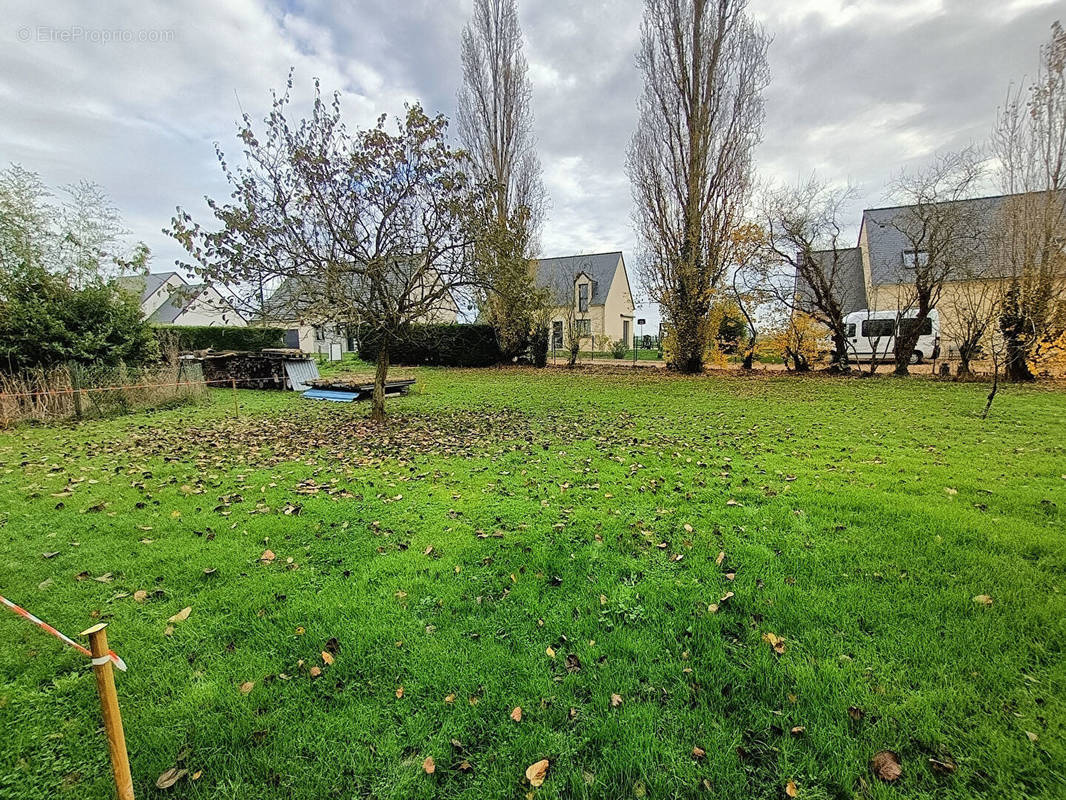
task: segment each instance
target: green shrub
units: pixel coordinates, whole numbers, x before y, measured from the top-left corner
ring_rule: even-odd
[[[620,339],[610,344],[609,348],[612,355],[615,359],[622,359],[626,356],[628,349],[625,339]]]
[[[283,347],[285,330],[280,328],[256,327],[190,326],[158,325],[155,329],[157,338],[164,343],[176,341],[179,350],[202,350],[206,349],[221,350],[254,351],[266,348],[276,348]]]
[[[135,366],[159,358],[159,349],[149,326],[143,319],[136,299],[103,280],[94,280],[84,285],[77,285],[67,276],[49,272],[43,268],[22,264],[0,275],[0,368],[14,372],[22,369],[45,368],[71,363],[112,366],[123,363]]]
[[[467,367],[483,367],[499,364],[503,359],[494,330],[491,325],[475,324],[423,324],[410,326],[401,340],[391,345],[389,355],[390,363],[402,365],[421,365]],[[371,333],[360,339],[359,356],[365,361],[376,362],[380,340],[379,335]]]

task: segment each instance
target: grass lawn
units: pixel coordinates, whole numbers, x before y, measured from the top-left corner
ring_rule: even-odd
[[[138,798],[524,798],[526,767],[543,758],[551,765],[536,798],[781,798],[791,780],[801,798],[1063,798],[1066,780],[1066,393],[1039,387],[1003,389],[987,422],[977,418],[987,386],[923,380],[719,376],[687,379],[662,374],[417,370],[421,392],[390,403],[391,426],[382,434],[365,423],[368,407],[313,403],[290,394],[239,392],[239,418],[230,391],[213,392],[210,404],[54,428],[23,428],[0,435],[0,592],[72,636],[102,618],[130,671],[117,677]],[[0,619],[0,798],[108,798],[112,789],[89,661],[5,611]],[[883,749],[899,753],[903,776],[890,785],[871,775],[870,758]],[[157,776],[177,763],[191,774],[165,793],[153,786]]]

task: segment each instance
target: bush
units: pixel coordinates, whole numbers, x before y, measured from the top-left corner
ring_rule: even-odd
[[[401,365],[419,365],[465,367],[483,367],[499,364],[503,359],[493,326],[480,324],[421,324],[410,326],[401,341],[391,344],[389,355],[390,363]],[[359,349],[360,358],[369,362],[376,362],[381,337],[377,334],[368,334],[361,337]]]
[[[48,368],[69,363],[114,366],[122,362],[134,366],[159,358],[160,352],[149,325],[143,320],[137,300],[109,283],[95,280],[85,285],[77,285],[66,276],[52,273],[41,267],[27,266],[23,264],[0,277],[0,367],[14,372],[24,369]]]
[[[615,359],[622,359],[626,356],[628,349],[625,339],[620,339],[610,344],[610,352]]]
[[[283,348],[285,330],[280,328],[254,327],[190,326],[158,325],[155,329],[157,339],[164,344],[176,342],[179,350],[202,350],[206,349],[221,350],[256,351],[265,348]]]

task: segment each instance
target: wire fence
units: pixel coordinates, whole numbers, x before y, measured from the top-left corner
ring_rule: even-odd
[[[89,368],[70,366],[25,371],[17,374],[0,374],[0,428],[28,421],[45,422],[122,413],[141,407],[174,405],[201,400],[210,384],[227,385],[228,381],[206,381],[199,367],[177,361],[131,371],[121,365],[111,368]]]

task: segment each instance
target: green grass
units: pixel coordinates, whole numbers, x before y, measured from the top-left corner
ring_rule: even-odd
[[[317,404],[289,394],[240,392],[240,417],[234,418],[230,391],[215,392],[211,404],[55,428],[24,428],[0,435],[0,592],[70,635],[106,619],[112,645],[131,667],[117,678],[138,798],[523,798],[525,767],[544,757],[552,764],[537,798],[780,798],[789,779],[803,798],[1060,798],[1066,795],[1066,436],[1066,394],[1040,387],[1004,388],[987,422],[978,418],[987,387],[925,380],[587,374],[562,370],[417,371],[421,391],[390,403],[393,419],[384,435],[365,424],[366,406]],[[107,752],[88,660],[6,612],[0,619],[0,798],[110,798]],[[900,754],[904,777],[890,786],[871,775],[869,759],[884,748]],[[201,776],[162,792],[152,784],[184,752],[182,765]],[[187,605],[193,611],[166,636],[167,619]],[[929,758],[955,761],[954,774],[934,773]],[[762,637],[769,632],[785,638],[780,656]],[[333,638],[339,649],[331,666],[321,659]]]

